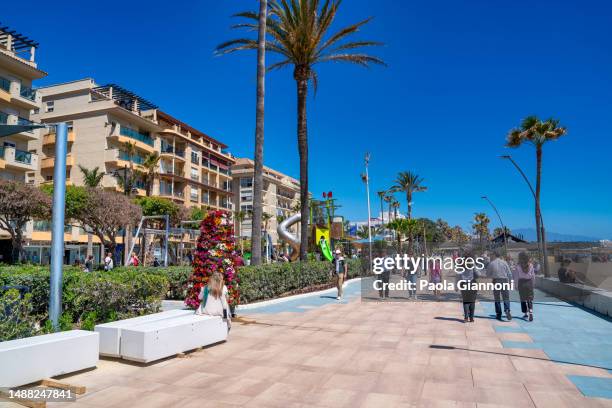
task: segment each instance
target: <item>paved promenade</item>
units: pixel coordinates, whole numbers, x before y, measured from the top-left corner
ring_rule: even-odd
[[[580,327],[555,331],[553,312],[576,324],[583,322],[593,335],[602,335],[601,330],[610,330],[610,322],[568,305],[547,312],[544,305],[536,305],[536,321],[530,324],[519,319],[502,323],[490,318],[492,305],[485,303],[478,304],[476,322],[464,325],[459,304],[454,302],[362,302],[353,295],[347,303],[316,295],[317,299],[303,299],[304,307],[291,303],[288,312],[283,312],[278,304],[273,310],[251,311],[243,317],[243,323],[235,322],[228,342],[189,354],[183,358],[172,358],[146,366],[114,360],[101,360],[97,369],[65,378],[66,382],[88,386],[88,392],[75,403],[48,405],[52,407],[237,407],[553,407],[612,407],[612,399],[589,397],[589,386],[603,396],[612,379],[606,352],[600,348],[600,360],[581,363],[585,357],[572,354],[561,362],[551,361],[548,353],[554,354],[554,344],[593,356],[599,354],[595,344],[585,347],[575,344]],[[586,379],[587,388],[579,388],[580,379]],[[594,338],[609,343],[610,335],[606,339]]]

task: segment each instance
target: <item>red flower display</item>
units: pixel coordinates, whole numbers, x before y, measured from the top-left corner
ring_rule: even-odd
[[[193,273],[189,280],[189,291],[184,303],[189,307],[196,309],[200,302],[198,298],[201,288],[207,284],[210,277],[214,272],[222,272],[229,294],[228,303],[232,306],[239,304],[238,275],[238,266],[243,265],[242,260],[236,251],[233,229],[233,224],[228,213],[224,211],[216,210],[209,212],[200,224],[200,235],[198,240],[193,262]]]

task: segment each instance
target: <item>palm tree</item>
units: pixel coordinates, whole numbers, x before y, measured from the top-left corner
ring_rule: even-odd
[[[306,105],[309,81],[312,81],[315,90],[317,86],[317,75],[313,68],[315,64],[326,62],[346,62],[368,67],[371,64],[385,64],[382,60],[364,53],[356,53],[355,49],[382,44],[373,41],[341,42],[371,20],[371,17],[346,27],[331,35],[327,35],[340,5],[340,0],[329,0],[320,5],[320,0],[270,0],[270,16],[267,20],[266,30],[272,39],[266,43],[266,50],[279,54],[282,59],[268,67],[269,71],[293,65],[293,76],[297,86],[297,133],[300,167],[301,230],[300,259],[305,261],[308,242],[308,148],[307,119]],[[240,38],[220,44],[217,48],[218,52],[227,53],[241,50],[258,48],[258,41],[246,38]],[[244,12],[236,15],[257,22],[259,15],[253,12]],[[256,29],[256,23],[246,23],[235,26],[241,28]]]
[[[151,197],[154,181],[156,176],[158,172],[158,165],[160,160],[160,156],[158,152],[153,152],[146,155],[142,165],[144,168],[145,173],[146,195]]]
[[[478,235],[481,248],[483,245],[484,238],[488,238],[489,234],[489,230],[488,226],[491,221],[485,213],[475,213],[472,227],[474,231],[474,233]]]
[[[391,209],[392,205],[395,200],[394,196],[392,195],[386,194],[383,199],[387,204],[388,211],[387,216],[387,221],[390,222],[391,214]]]
[[[79,164],[79,168],[83,176],[85,186],[92,188],[95,188],[99,186],[105,174],[104,172],[100,171],[99,167],[96,167],[91,170]]]
[[[381,219],[381,223],[385,224],[384,223],[384,211],[383,202],[385,199],[387,192],[388,191],[378,191],[377,194],[380,200]]]
[[[398,173],[395,184],[391,187],[391,191],[396,192],[406,192],[407,209],[407,213],[408,219],[412,219],[412,197],[413,193],[426,191],[428,187],[421,185],[425,180],[416,174],[409,171],[408,171]]]
[[[506,147],[517,148],[525,142],[533,145],[536,150],[536,180],[535,203],[535,210],[536,226],[538,242],[540,243],[543,249],[546,245],[546,239],[543,233],[541,222],[541,208],[540,204],[541,176],[543,145],[547,142],[556,140],[567,133],[567,129],[559,124],[559,120],[551,118],[545,121],[540,120],[538,117],[532,115],[524,119],[519,128],[512,129],[507,136],[506,142]],[[548,274],[548,263],[544,258],[544,263],[545,273]]]
[[[124,142],[124,150],[128,158],[129,166],[129,171],[126,171],[123,176],[119,170],[117,170],[118,178],[119,185],[127,192],[127,196],[131,194],[134,187],[134,164],[133,159],[136,154],[136,144],[129,142]]]
[[[391,205],[394,210],[394,220],[397,219],[397,215],[400,207],[400,203],[394,197]]]

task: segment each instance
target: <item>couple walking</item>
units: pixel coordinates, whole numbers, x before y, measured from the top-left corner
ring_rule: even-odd
[[[530,261],[528,254],[524,252],[519,253],[518,263],[512,267],[501,257],[499,251],[495,250],[491,255],[491,260],[486,268],[488,277],[492,278],[493,283],[507,283],[513,280],[518,289],[521,302],[521,309],[523,313],[523,318],[533,322],[533,304],[534,292],[535,270],[534,266]],[[505,290],[494,290],[496,319],[502,321],[502,315],[501,300],[503,300],[504,310],[507,319],[512,321],[512,317],[510,308],[509,291]]]

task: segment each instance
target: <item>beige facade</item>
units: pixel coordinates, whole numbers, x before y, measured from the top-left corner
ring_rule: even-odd
[[[146,195],[143,163],[148,155],[156,152],[160,157],[156,171],[157,175],[150,194],[165,197],[187,207],[232,209],[230,166],[235,160],[222,150],[227,146],[162,111],[145,99],[115,84],[99,86],[90,78],[41,88],[42,105],[38,116],[41,122],[67,122],[69,126],[66,175],[68,184],[84,185],[84,178],[79,166],[91,169],[97,168],[105,174],[101,183],[104,189],[121,191],[119,180],[126,168],[134,171],[137,176],[135,195]],[[41,165],[36,177],[36,184],[53,183],[55,134],[51,131],[38,140],[37,147],[41,154]],[[126,148],[128,142],[136,148],[131,156]]]
[[[48,75],[38,68],[35,58],[36,49],[38,44],[24,36],[9,29],[0,29],[0,124],[17,125],[26,125],[31,123],[32,114],[40,105],[40,96],[32,87],[32,82]],[[40,137],[40,132],[37,128],[16,133],[0,138],[0,179],[29,183],[33,183],[35,174],[39,167],[40,161],[34,146]],[[0,231],[0,240],[8,240],[10,236],[7,231]],[[32,224],[27,226],[25,234],[26,238],[31,236]]]
[[[266,228],[274,245],[279,245],[277,229],[279,221],[298,212],[300,189],[299,181],[295,179],[268,167],[264,167],[263,204],[263,212],[271,217],[267,221]],[[242,224],[236,226],[237,234],[250,239],[252,222],[250,215],[253,205],[253,186],[254,164],[252,160],[244,158],[238,158],[232,168],[233,185],[235,209],[245,212],[246,216]],[[297,225],[292,229],[297,232]]]
[[[32,81],[45,77],[47,74],[39,69],[35,60],[35,52],[38,44],[24,36],[6,28],[4,30],[0,29],[0,124],[18,125],[30,123],[32,112],[40,107],[40,95],[32,87]],[[25,182],[33,182],[35,173],[39,165],[39,156],[32,150],[32,146],[39,138],[39,130],[32,130],[17,133],[1,138],[0,155],[0,178]]]

